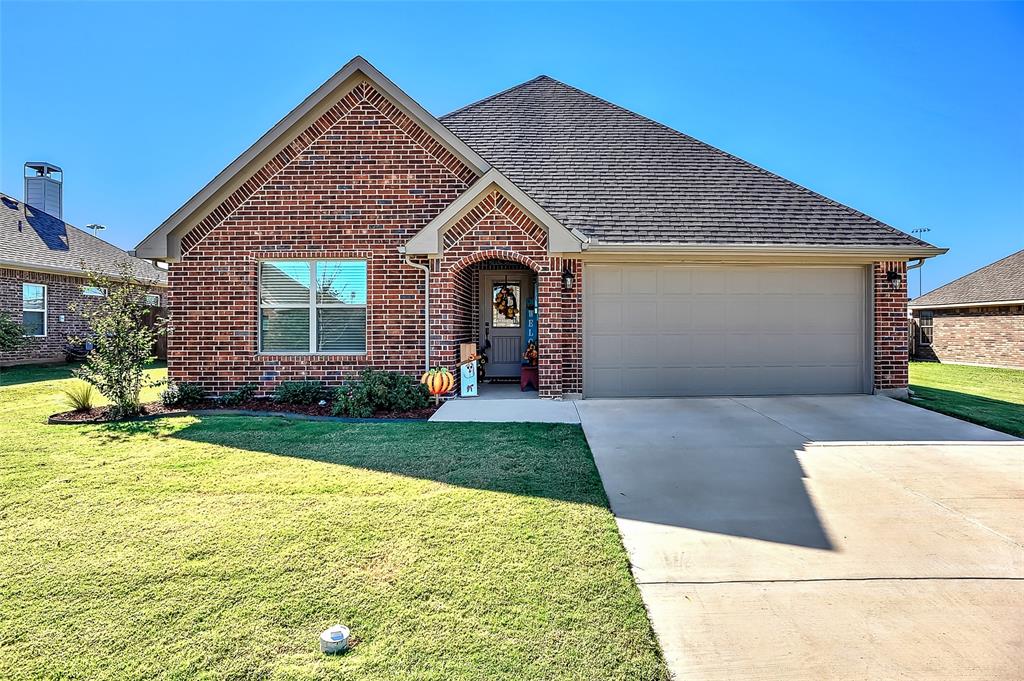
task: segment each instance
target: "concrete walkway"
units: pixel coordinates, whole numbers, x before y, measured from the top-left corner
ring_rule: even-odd
[[[429,420],[434,421],[479,422],[522,422],[567,423],[577,424],[581,421],[574,402],[536,398],[536,393],[518,393],[518,386],[514,386],[515,392],[505,390],[496,395],[473,398],[455,398],[444,403],[441,407]]]
[[[576,403],[640,589],[671,669],[680,680],[771,679],[1024,679],[1024,491],[1024,444],[1009,436],[885,398],[866,396],[723,398],[672,400],[590,400]]]

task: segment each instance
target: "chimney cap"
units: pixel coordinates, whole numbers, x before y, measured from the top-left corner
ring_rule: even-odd
[[[26,162],[24,165],[25,169],[34,171],[39,176],[47,176],[55,172],[62,174],[62,169],[57,165],[47,162],[37,161],[39,162]]]

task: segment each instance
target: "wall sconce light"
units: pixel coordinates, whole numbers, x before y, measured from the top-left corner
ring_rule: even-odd
[[[895,290],[899,288],[902,277],[901,273],[896,270],[887,270],[887,280],[890,285],[891,289]]]
[[[569,291],[573,289],[575,278],[574,274],[568,266],[563,270],[562,277],[563,288],[565,291]]]

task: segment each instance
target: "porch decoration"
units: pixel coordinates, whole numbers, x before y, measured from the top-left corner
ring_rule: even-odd
[[[428,391],[435,398],[435,403],[439,403],[440,396],[449,393],[454,386],[454,375],[444,367],[437,367],[431,369],[423,374],[420,382],[427,387]]]
[[[501,314],[508,319],[516,319],[519,314],[518,302],[512,289],[507,282],[494,294],[494,308]]]
[[[531,341],[528,342],[526,349],[523,354],[522,358],[526,366],[537,367],[539,353],[536,341]]]

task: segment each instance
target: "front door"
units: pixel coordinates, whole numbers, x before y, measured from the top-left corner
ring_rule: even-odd
[[[481,308],[481,344],[488,359],[486,374],[488,378],[518,378],[521,364],[525,318],[525,306],[532,289],[529,271],[490,271],[481,276],[482,289]]]

